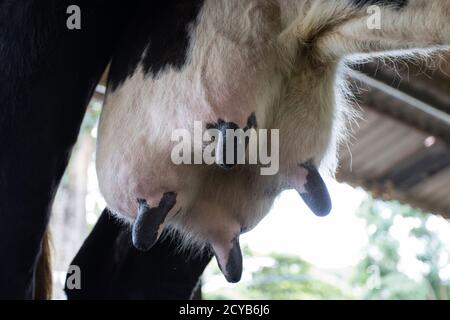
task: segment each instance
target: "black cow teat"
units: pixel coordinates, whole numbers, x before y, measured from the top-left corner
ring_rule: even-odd
[[[224,275],[227,281],[231,283],[236,283],[240,281],[242,275],[243,267],[243,261],[242,254],[239,242],[239,237],[235,237],[228,245],[223,247],[221,246],[217,247],[213,245],[214,252],[220,269]]]
[[[149,251],[155,244],[161,234],[161,228],[169,212],[176,205],[176,193],[172,192],[169,192],[164,194],[158,206],[159,207],[152,208],[148,205],[147,201],[143,199],[138,199],[139,207],[139,211],[132,228],[132,241],[135,248],[141,251]]]
[[[310,161],[300,165],[302,167],[307,170],[307,174],[306,179],[303,190],[297,190],[304,201],[314,214],[321,217],[327,216],[330,212],[332,207],[331,200],[328,190],[325,183],[320,175],[316,166]]]
[[[230,252],[225,274],[227,280],[232,283],[236,283],[240,281],[242,275],[243,267],[243,261],[242,254],[239,242],[239,238],[235,238],[232,243],[232,248]]]

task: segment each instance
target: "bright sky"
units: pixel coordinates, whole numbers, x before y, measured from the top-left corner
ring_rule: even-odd
[[[333,209],[329,216],[322,218],[316,217],[303,202],[299,195],[293,190],[282,193],[277,200],[268,216],[251,232],[241,237],[241,244],[248,244],[250,248],[259,253],[268,253],[273,252],[297,255],[321,268],[342,268],[356,264],[360,257],[360,252],[367,242],[367,237],[364,222],[356,217],[354,213],[366,196],[365,192],[361,190],[356,190],[349,186],[330,179],[326,182],[332,199]]]

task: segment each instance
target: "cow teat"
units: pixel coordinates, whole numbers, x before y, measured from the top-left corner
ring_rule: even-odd
[[[299,165],[299,170],[305,170],[305,174],[304,181],[300,184],[296,184],[296,190],[313,213],[318,216],[321,217],[327,216],[330,212],[332,207],[331,199],[326,185],[321,176],[316,166],[312,161],[309,161]]]
[[[176,193],[172,192],[169,192],[164,194],[158,206],[158,207],[151,208],[145,199],[138,199],[139,207],[139,211],[136,219],[134,222],[132,229],[132,241],[135,248],[141,251],[149,251],[154,245],[159,238],[162,232],[164,222],[169,212],[176,205]]]

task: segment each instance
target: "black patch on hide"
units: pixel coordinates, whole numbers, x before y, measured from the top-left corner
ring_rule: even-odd
[[[168,66],[172,67],[179,70],[185,65],[190,41],[189,32],[192,25],[195,21],[203,5],[204,0],[186,0],[182,1],[172,0],[145,1],[141,3],[137,13],[121,41],[112,63],[109,82],[113,91],[124,82],[127,78],[132,76],[142,60],[145,75],[150,74],[155,75]]]

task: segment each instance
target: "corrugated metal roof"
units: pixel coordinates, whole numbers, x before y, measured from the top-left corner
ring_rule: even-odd
[[[340,166],[337,176],[338,180],[362,187],[372,192],[376,197],[386,199],[395,199],[434,213],[450,218],[450,126],[448,120],[450,116],[450,64],[445,64],[433,71],[413,65],[409,68],[409,77],[401,81],[395,80],[402,71],[383,68],[373,64],[364,66],[361,70],[366,74],[360,77],[358,72],[353,76],[363,81],[359,84],[364,90],[354,90],[360,101],[362,120],[354,130],[353,137],[347,146],[343,146],[340,152]]]

